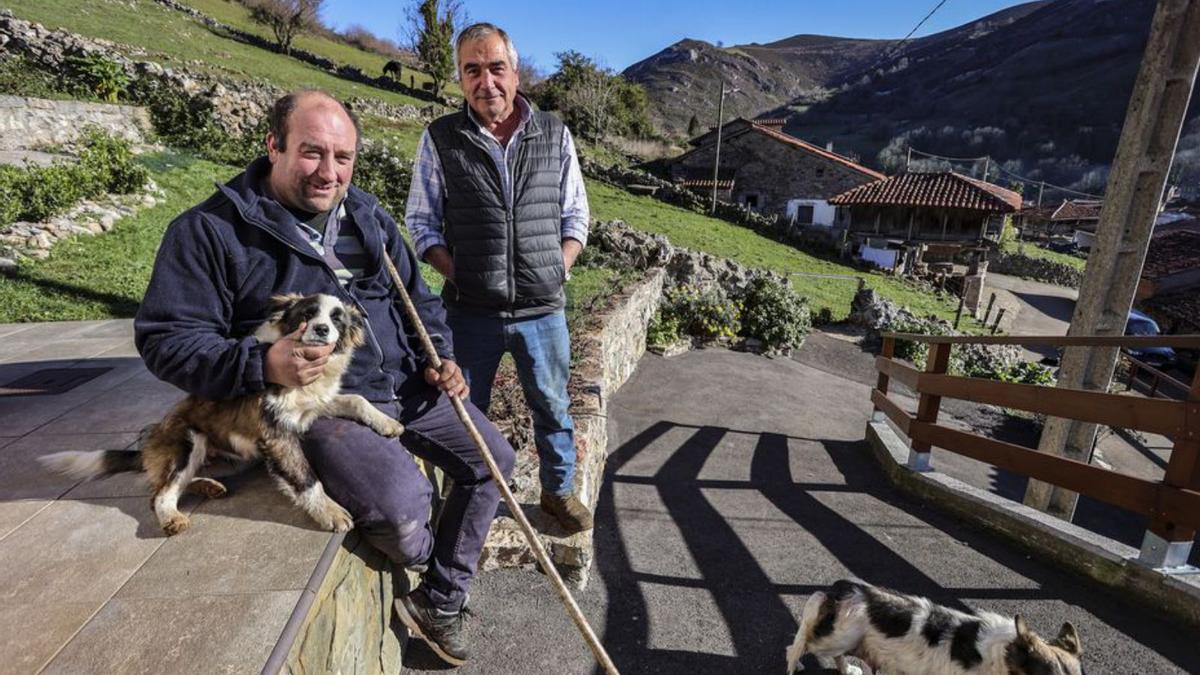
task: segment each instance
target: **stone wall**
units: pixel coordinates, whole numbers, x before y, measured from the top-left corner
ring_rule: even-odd
[[[317,588],[304,591],[312,596],[311,605],[296,608],[303,616],[293,616],[299,622],[294,630],[291,621],[280,639],[287,658],[283,663],[268,663],[262,672],[281,672],[293,675],[328,673],[399,673],[407,633],[394,621],[393,604],[397,591],[390,564],[384,556],[353,532],[347,536]],[[406,580],[399,579],[399,593],[407,590]]]
[[[721,147],[721,166],[733,168],[734,185],[733,202],[743,204],[749,196],[757,196],[757,211],[766,214],[786,215],[786,202],[791,199],[826,199],[877,179],[832,160],[824,158],[761,133],[749,131],[723,141]],[[715,142],[696,149],[672,163],[672,171],[681,177],[685,172],[711,176],[714,159]]]
[[[189,101],[190,105],[202,110],[211,110],[218,124],[231,134],[240,134],[254,128],[266,115],[272,103],[286,91],[261,81],[241,80],[183,68],[166,67],[154,61],[141,59],[147,54],[134,48],[121,46],[106,40],[85,37],[61,30],[50,30],[41,25],[15,18],[9,10],[0,10],[0,56],[19,56],[53,73],[66,70],[69,58],[99,55],[119,65],[133,84],[145,88],[162,88]],[[369,99],[354,98],[346,102],[354,109],[396,119],[419,119],[432,113],[410,105],[396,105]],[[366,83],[374,83],[370,77]]]
[[[990,271],[1072,288],[1079,288],[1083,277],[1083,272],[1067,264],[1020,254],[999,252],[989,263]]]
[[[571,413],[575,423],[575,437],[578,455],[575,486],[578,497],[594,511],[598,498],[607,456],[607,401],[632,373],[644,352],[647,327],[660,302],[665,275],[663,270],[650,270],[643,280],[621,291],[604,310],[589,318],[584,328],[585,336],[574,341],[576,356],[569,387],[572,397]],[[544,546],[566,581],[580,588],[586,585],[594,555],[592,530],[565,537],[552,520],[535,507],[524,511],[540,535]],[[502,503],[500,512],[490,531],[479,564],[481,570],[534,565],[536,559],[517,523]],[[518,501],[523,504],[536,504],[540,493],[536,454],[529,447],[518,447],[518,460],[512,481]]]
[[[152,130],[149,114],[145,109],[133,106],[39,99],[4,95],[0,95],[0,150],[28,149],[76,142],[89,126],[99,127],[108,133],[136,144],[144,144]]]

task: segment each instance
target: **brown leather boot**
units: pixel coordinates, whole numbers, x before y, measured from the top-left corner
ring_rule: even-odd
[[[569,534],[573,534],[593,528],[593,517],[585,505],[574,494],[559,496],[542,491],[540,502],[542,510],[554,517]]]

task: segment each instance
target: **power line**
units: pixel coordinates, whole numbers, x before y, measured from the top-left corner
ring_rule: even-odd
[[[1104,196],[1084,192],[1060,186],[1044,181],[1027,178],[1007,169],[996,160],[995,164],[998,170],[1029,185],[1043,185],[1048,188],[1071,194],[1094,199],[1102,200]],[[978,162],[991,159],[990,156],[968,157],[951,157],[925,152],[910,146],[911,152],[925,157],[953,162]]]
[[[940,0],[937,5],[932,8],[924,18],[919,21],[909,33],[883,55],[872,63],[873,64],[862,72],[868,73],[874,71],[876,67],[885,62],[898,53],[903,46],[921,26],[925,24],[948,0]]]

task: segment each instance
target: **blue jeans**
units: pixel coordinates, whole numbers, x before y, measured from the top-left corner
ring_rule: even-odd
[[[540,316],[512,319],[472,315],[450,307],[448,311],[448,322],[453,334],[455,354],[471,389],[470,398],[477,408],[487,413],[495,374],[504,352],[512,353],[523,392],[533,418],[535,443],[539,458],[539,476],[543,490],[560,496],[572,494],[576,458],[573,422],[568,411],[570,402],[567,390],[570,360],[570,341],[564,312],[560,310]]]

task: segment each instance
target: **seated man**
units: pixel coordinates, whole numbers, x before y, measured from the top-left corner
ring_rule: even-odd
[[[150,371],[189,393],[212,399],[231,398],[263,390],[268,383],[300,387],[318,378],[333,347],[311,347],[286,338],[271,344],[259,343],[251,334],[266,317],[269,297],[279,293],[331,294],[358,307],[366,318],[368,338],[343,378],[343,392],[362,395],[408,428],[399,439],[382,437],[354,421],[332,418],[317,420],[304,440],[305,452],[329,494],[352,514],[360,531],[398,566],[424,568],[422,586],[396,602],[401,618],[451,664],[465,663],[467,650],[462,631],[462,610],[483,544],[500,496],[480,453],[455,415],[447,394],[466,399],[467,386],[455,361],[442,303],[423,283],[414,257],[391,218],[372,196],[350,185],[361,135],[356,118],[335,99],[319,91],[300,91],[280,98],[270,112],[267,153],[202,203],[182,214],[166,230],[149,286],[135,322],[136,345]],[[391,256],[441,357],[442,369],[428,368],[413,327],[406,325],[383,257]],[[431,488],[411,455],[432,461],[454,482],[435,531],[429,525]],[[515,453],[503,437],[476,407],[465,404],[507,478],[511,473]]]

